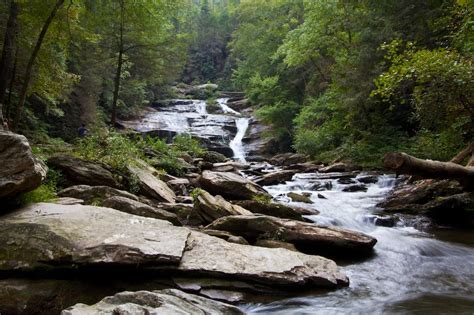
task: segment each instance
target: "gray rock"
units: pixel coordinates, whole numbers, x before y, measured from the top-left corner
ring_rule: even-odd
[[[189,314],[226,314],[244,314],[237,307],[208,299],[203,297],[187,293],[174,289],[166,289],[168,290],[154,291],[122,292],[105,298],[99,302],[93,305],[77,304],[62,311],[61,315],[73,315],[108,314],[112,315],[119,314],[174,314],[178,315]]]
[[[284,248],[289,250],[298,252],[298,251],[294,245],[290,243],[276,240],[270,240],[260,239],[255,242],[255,246],[257,246],[269,248]]]
[[[102,206],[118,210],[124,212],[136,215],[141,216],[158,219],[169,221],[175,225],[181,225],[181,223],[176,215],[176,214],[165,211],[161,209],[155,208],[141,202],[123,197],[117,196],[109,198],[102,202]]]
[[[238,236],[236,236],[228,232],[219,230],[204,229],[200,229],[199,232],[205,233],[205,234],[219,238],[227,241],[231,243],[241,244],[245,245],[249,245],[247,241],[242,237]]]
[[[278,166],[288,166],[294,164],[304,163],[308,161],[308,156],[302,154],[292,153],[284,153],[274,156],[270,161],[271,163]]]
[[[192,232],[188,240],[187,247],[180,264],[179,269],[194,275],[203,275],[223,277],[230,277],[234,279],[247,280],[254,282],[277,286],[296,286],[301,289],[305,286],[315,286],[333,288],[349,285],[347,277],[341,273],[334,262],[323,257],[307,255],[280,248],[266,248],[235,244],[200,233]]]
[[[169,188],[166,183],[156,177],[154,174],[158,174],[158,171],[154,169],[150,166],[141,164],[140,166],[134,165],[129,165],[128,168],[129,172],[139,181],[140,191],[143,195],[162,201],[173,203],[175,202],[176,196],[172,189]]]
[[[251,212],[237,205],[234,205],[226,201],[225,199],[218,195],[214,197],[204,190],[200,190],[198,194],[194,200],[194,209],[205,221],[209,223],[217,219],[225,216],[234,215],[252,215]]]
[[[205,162],[214,163],[222,163],[226,161],[227,159],[228,158],[224,155],[218,152],[212,151],[206,151],[200,156]]]
[[[30,191],[40,186],[42,181],[46,176],[47,169],[45,165],[33,156],[32,152],[26,137],[6,131],[0,130],[0,160],[1,164],[0,171],[0,199],[4,198],[13,197],[21,193]]]
[[[228,172],[220,172],[204,171],[197,181],[203,189],[215,195],[219,195],[231,199],[251,199],[260,196],[271,198],[271,197],[263,188],[243,177],[237,174]]]
[[[343,192],[366,192],[368,189],[365,185],[361,184],[357,184],[355,185],[351,185],[343,189]]]
[[[356,171],[361,169],[359,166],[352,164],[340,162],[329,165],[329,166],[321,168],[320,167],[319,172],[322,173],[342,172],[349,172]]]
[[[190,231],[186,228],[176,227],[165,221],[136,216],[107,208],[77,205],[68,206],[44,203],[39,203],[28,206],[1,219],[0,224],[0,243],[5,245],[0,247],[0,270],[24,270],[49,269],[58,267],[71,268],[75,265],[112,265],[116,264],[134,266],[141,264],[161,265],[178,264],[181,258]]]
[[[356,252],[363,254],[370,252],[373,247],[376,243],[376,239],[362,233],[341,228],[331,227],[323,227],[315,224],[278,218],[269,216],[229,216],[216,220],[205,228],[226,231],[235,235],[239,235],[251,242],[258,239],[266,239],[277,240],[292,243],[302,252],[322,254],[323,253],[333,253],[339,256],[349,256]]]
[[[283,171],[278,171],[266,174],[259,178],[255,179],[255,183],[259,185],[265,186],[266,185],[273,185],[281,183],[286,181],[290,181],[293,177],[298,171],[296,170],[281,170]]]
[[[67,155],[58,155],[48,159],[47,164],[60,170],[66,177],[69,182],[76,185],[81,184],[96,186],[101,186],[118,187],[119,185],[112,173],[101,165],[100,164]]]
[[[319,213],[317,210],[310,211],[306,209],[291,207],[280,203],[272,202],[261,202],[253,200],[239,200],[231,202],[242,207],[248,210],[253,213],[258,213],[282,218],[291,219],[302,221],[305,221],[301,215],[315,215]]]
[[[96,186],[80,185],[69,187],[59,192],[58,191],[58,196],[79,199],[83,200],[87,204],[99,203],[106,199],[116,196],[124,197],[130,199],[134,200],[138,200],[138,197],[128,192],[106,186]]]

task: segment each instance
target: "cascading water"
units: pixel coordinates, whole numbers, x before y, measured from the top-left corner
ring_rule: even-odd
[[[239,116],[241,116],[242,115],[238,112],[234,110],[227,105],[229,98],[220,98],[216,100],[218,101],[217,102],[221,108],[224,113],[231,114]]]
[[[367,192],[342,192],[344,186],[330,176],[339,174],[315,174],[298,174],[290,181],[284,184],[265,187],[274,197],[283,201],[287,201],[285,194],[291,191],[310,193],[315,205],[290,203],[302,207],[314,207],[320,211],[320,215],[308,217],[319,224],[328,225],[337,225],[364,232],[377,238],[374,257],[362,262],[357,262],[342,268],[351,279],[350,287],[346,289],[302,297],[286,299],[277,302],[262,304],[250,304],[242,306],[245,311],[252,314],[395,314],[474,313],[474,247],[438,240],[428,234],[402,224],[392,227],[375,226],[370,218],[376,210],[375,204],[381,201],[394,184],[394,176],[381,176],[376,184],[369,184]]]
[[[243,163],[246,163],[246,156],[244,148],[242,141],[248,128],[249,124],[249,118],[240,118],[236,120],[237,132],[235,138],[231,141],[229,145],[232,150],[233,150],[234,154],[234,158]]]

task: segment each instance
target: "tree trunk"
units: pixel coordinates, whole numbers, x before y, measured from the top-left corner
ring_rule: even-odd
[[[16,115],[12,127],[14,131],[17,128],[18,124],[21,119],[21,116],[26,98],[29,85],[31,79],[32,69],[37,56],[49,27],[56,15],[61,6],[64,4],[65,0],[57,0],[56,4],[45,22],[42,28],[34,48],[27,65],[19,98],[19,102],[17,106]]]
[[[19,51],[19,47],[18,44],[16,48],[14,62],[12,72],[10,79],[9,89],[8,96],[6,103],[5,102],[6,107],[4,111],[4,112],[5,113],[4,118],[9,125],[11,121],[11,114],[10,116],[11,110],[12,96],[15,83],[16,79]]]
[[[117,104],[119,95],[121,79],[121,75],[123,62],[123,57],[124,47],[123,38],[124,16],[124,1],[122,0],[120,2],[121,18],[119,32],[119,51],[117,63],[117,68],[116,75],[114,81],[114,89],[112,107],[111,120],[111,124],[114,128],[116,124],[117,110]]]
[[[450,162],[444,162],[418,159],[405,153],[387,153],[384,158],[384,165],[386,168],[394,171],[398,174],[405,174],[418,176],[423,178],[442,179],[454,179],[459,181],[463,186],[472,188],[474,183],[474,168],[466,167]]]
[[[450,160],[450,162],[458,164],[461,164],[466,158],[474,153],[474,142],[471,142],[467,147],[457,154],[454,158]]]
[[[13,61],[13,54],[14,48],[16,44],[17,22],[17,18],[19,10],[19,7],[15,0],[11,0],[10,5],[10,11],[5,33],[3,48],[2,54],[0,62],[0,130],[4,128],[5,123],[3,113],[3,106],[5,103],[5,97],[8,83],[11,76]]]

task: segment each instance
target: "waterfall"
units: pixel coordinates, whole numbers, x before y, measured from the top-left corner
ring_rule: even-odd
[[[199,100],[194,102],[196,105],[196,112],[201,115],[207,115],[206,102],[201,100]]]
[[[234,139],[230,142],[229,146],[233,150],[234,156],[236,159],[243,163],[246,163],[245,155],[246,157],[245,151],[243,147],[242,141],[243,137],[244,137],[249,125],[249,118],[238,118],[240,119],[236,119],[237,133]]]
[[[240,116],[242,115],[238,112],[229,107],[226,103],[228,102],[229,98],[221,98],[217,99],[217,102],[221,108],[224,113],[227,113],[236,115]]]

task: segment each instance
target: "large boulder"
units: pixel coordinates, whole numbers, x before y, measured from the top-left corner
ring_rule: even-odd
[[[255,183],[259,185],[265,186],[266,185],[273,185],[281,183],[286,181],[290,181],[293,177],[298,171],[296,170],[281,170],[283,171],[278,171],[269,173],[262,176],[256,179],[255,178]]]
[[[168,221],[176,225],[181,225],[181,223],[176,215],[176,214],[165,211],[161,209],[152,207],[148,205],[135,200],[119,196],[115,196],[107,199],[103,203],[102,201],[102,206],[118,210],[124,212],[136,215],[141,216],[159,219]]]
[[[225,216],[234,215],[251,215],[253,213],[237,205],[234,205],[226,201],[225,199],[218,195],[214,197],[206,191],[200,190],[197,194],[194,199],[194,210],[207,222],[211,222],[217,219]]]
[[[6,131],[0,130],[0,161],[1,165],[0,170],[0,199],[4,198],[13,197],[21,193],[30,191],[38,187],[46,176],[47,169],[46,166],[34,157],[26,137]]]
[[[72,268],[76,265],[123,265],[135,266],[139,264],[167,265],[179,263],[190,232],[187,228],[173,226],[170,222],[137,216],[107,208],[77,205],[68,206],[44,203],[39,203],[28,206],[1,219],[0,224],[0,256],[0,270],[47,270],[58,267]]]
[[[47,163],[50,166],[60,170],[66,177],[69,182],[73,184],[82,184],[94,186],[103,186],[118,187],[119,185],[111,172],[100,164],[78,158],[68,155],[58,155],[48,159]]]
[[[205,151],[199,156],[205,161],[211,163],[222,163],[226,161],[227,159],[228,158],[224,155],[218,152],[214,151]]]
[[[231,243],[187,228],[174,226],[166,221],[132,215],[109,208],[77,205],[68,206],[44,203],[39,203],[24,208],[0,218],[0,271],[8,272],[55,271],[59,269],[74,274],[78,268],[85,267],[106,271],[116,267],[128,274],[141,270],[147,272],[160,271],[178,277],[197,277],[201,276],[268,285],[283,292],[289,288],[302,289],[307,285],[312,288],[316,286],[334,288],[348,284],[348,279],[339,270],[334,262],[323,257],[307,255],[282,249],[271,249]]]
[[[233,203],[242,207],[248,210],[253,213],[258,213],[271,216],[302,221],[304,221],[302,215],[315,215],[319,213],[317,210],[310,211],[310,210],[300,208],[292,207],[280,203],[272,202],[263,202],[252,200],[237,200],[232,202]]]
[[[371,250],[378,240],[362,233],[335,227],[325,227],[310,223],[284,219],[268,216],[228,216],[217,220],[205,228],[216,230],[223,230],[243,237],[252,243],[259,239],[273,239],[288,242],[293,244],[301,251],[308,253],[325,254],[329,253],[338,256],[344,256],[356,254],[365,254],[371,251]]]
[[[271,198],[271,197],[263,188],[247,179],[237,174],[229,172],[220,172],[204,171],[197,181],[203,189],[215,195],[221,195],[224,197],[232,199],[252,199],[259,196]]]
[[[147,165],[141,164],[136,165],[134,164],[127,167],[132,177],[134,177],[138,182],[139,188],[141,193],[146,196],[153,198],[160,201],[166,201],[164,202],[174,203],[176,199],[176,196],[173,190],[164,182],[154,175],[158,175],[158,171]]]
[[[184,314],[198,314],[209,315],[213,314],[217,315],[222,314],[222,315],[245,314],[234,306],[215,301],[210,299],[195,295],[186,293],[175,289],[165,289],[167,290],[154,291],[121,292],[103,299],[99,302],[93,305],[77,304],[62,311],[61,315],[71,315],[108,314],[112,315],[119,314]]]
[[[122,197],[133,200],[138,200],[138,197],[126,191],[121,190],[113,188],[106,186],[98,186],[80,185],[72,186],[58,192],[58,196],[62,197],[66,197],[79,199],[83,200],[87,204],[94,204],[99,203],[106,199],[116,196]]]
[[[358,166],[353,164],[340,162],[337,162],[326,167],[320,168],[319,171],[321,173],[343,172],[349,172],[361,170],[361,167]]]

